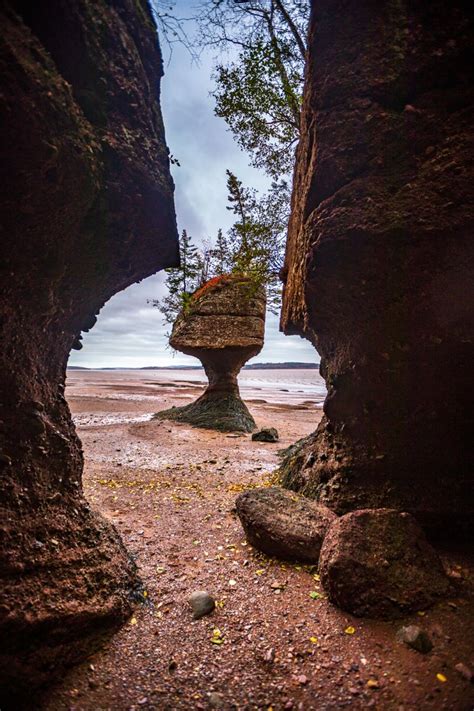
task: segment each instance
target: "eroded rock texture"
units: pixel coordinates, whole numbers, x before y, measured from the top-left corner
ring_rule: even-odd
[[[4,2],[0,9],[2,31],[0,61],[3,82],[1,96],[2,178],[0,260],[0,460],[1,472],[0,487],[0,692],[3,698],[49,679],[59,667],[80,657],[108,629],[115,627],[129,614],[133,594],[138,585],[134,567],[113,527],[89,508],[81,490],[82,452],[63,393],[67,358],[81,331],[91,327],[100,308],[114,293],[161,268],[177,264],[177,242],[171,180],[158,100],[161,61],[154,24],[147,3],[141,0],[76,0],[53,0],[47,3]]]
[[[196,426],[224,431],[237,431],[250,432],[256,428],[254,420],[240,396],[237,379],[239,372],[246,361],[259,353],[263,347],[266,299],[264,289],[256,286],[245,277],[228,275],[211,280],[195,294],[189,309],[179,315],[174,325],[170,339],[170,345],[177,350],[200,359],[210,383],[203,395],[191,404],[157,413],[157,417],[187,422]]]
[[[321,372],[329,389],[319,430],[286,470],[285,484],[321,500],[340,514],[356,508],[391,506],[415,513],[426,526],[443,532],[446,525],[472,524],[474,508],[472,478],[472,417],[468,404],[472,397],[472,285],[473,275],[472,72],[473,20],[462,2],[406,2],[326,1],[314,2],[309,40],[310,50],[304,103],[302,135],[298,153],[286,263],[282,326],[285,332],[303,335],[312,341],[322,356]]]
[[[349,513],[331,523],[323,542],[319,562],[321,582],[331,602],[354,615],[381,618],[395,618],[427,608],[450,592],[450,584],[437,553],[427,540],[420,526],[410,514],[388,509],[360,510]]]
[[[236,501],[236,510],[248,541],[254,547],[268,555],[288,560],[293,560],[311,563],[318,563],[322,543],[329,527],[337,517],[331,510],[309,499],[276,487],[265,487],[246,491],[239,495]]]

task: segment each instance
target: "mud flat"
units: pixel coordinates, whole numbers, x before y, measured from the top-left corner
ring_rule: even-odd
[[[455,668],[460,664],[473,669],[474,634],[472,628],[472,560],[466,555],[445,551],[443,559],[462,590],[422,615],[416,614],[397,622],[362,620],[342,612],[327,602],[313,568],[281,563],[257,554],[248,546],[232,509],[238,492],[267,481],[278,462],[277,450],[314,430],[321,415],[322,382],[314,371],[306,375],[289,371],[241,373],[241,392],[259,426],[275,426],[281,435],[279,444],[252,443],[249,435],[234,436],[150,419],[155,410],[195,399],[206,380],[198,371],[71,371],[68,377],[67,397],[83,443],[86,463],[84,481],[85,493],[91,504],[113,522],[138,565],[143,587],[132,618],[102,651],[68,673],[61,684],[50,691],[41,706],[49,711],[72,709],[76,711],[151,709],[280,709],[421,709],[458,711],[472,707],[474,686]],[[429,633],[434,646],[430,654],[421,654],[395,640],[399,627],[416,624]],[[207,589],[219,603],[213,615],[194,621],[187,600],[191,591]]]

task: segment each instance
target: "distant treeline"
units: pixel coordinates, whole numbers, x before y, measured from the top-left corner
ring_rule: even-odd
[[[255,370],[278,369],[319,369],[319,363],[291,362],[284,362],[282,363],[257,363],[244,366],[243,370]],[[91,368],[76,366],[68,366],[68,370],[155,370],[202,370],[201,366],[196,366],[182,365],[180,366],[149,366],[137,368],[129,367],[113,367]]]

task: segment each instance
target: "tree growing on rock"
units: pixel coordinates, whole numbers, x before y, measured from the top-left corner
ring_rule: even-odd
[[[166,269],[166,275],[165,285],[167,293],[163,298],[152,301],[153,306],[157,307],[163,315],[166,322],[172,324],[182,310],[186,311],[189,305],[191,296],[206,280],[205,267],[205,256],[198,249],[184,228],[179,238],[180,258],[180,266]]]

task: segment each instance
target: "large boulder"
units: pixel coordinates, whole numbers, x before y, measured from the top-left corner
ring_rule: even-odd
[[[354,615],[385,618],[396,618],[428,607],[450,590],[450,584],[437,553],[427,541],[421,527],[410,514],[388,509],[376,509],[351,512],[336,520],[329,528],[321,550],[319,569],[322,584],[331,602]]]
[[[473,439],[469,404],[473,398],[472,364],[474,357],[471,290],[474,277],[474,184],[471,49],[474,43],[473,14],[462,0],[405,3],[396,9],[390,0],[319,0],[313,3],[300,144],[298,149],[285,268],[282,326],[286,333],[305,335],[321,353],[321,372],[329,388],[318,433],[286,470],[286,483],[342,513],[359,508],[393,507],[412,512],[422,524],[445,534],[449,527],[472,526],[474,518],[474,488],[472,484]]]
[[[53,0],[37,3],[9,0],[1,4],[1,158],[2,172],[0,260],[0,534],[0,697],[15,696],[49,680],[66,665],[82,657],[129,616],[139,588],[135,567],[111,524],[92,510],[84,497],[81,484],[83,454],[64,395],[66,366],[71,347],[80,347],[80,332],[91,328],[101,307],[114,293],[164,267],[178,264],[178,247],[168,155],[158,99],[162,65],[152,13],[145,0]]]
[[[176,407],[157,413],[156,417],[189,423],[195,426],[223,431],[237,431],[250,432],[257,428],[255,422],[240,396],[237,377],[245,362],[259,353],[263,346],[266,302],[265,290],[247,278],[239,275],[225,275],[211,280],[195,293],[189,306],[179,314],[171,333],[170,344],[174,349],[199,359],[204,367],[209,383],[204,393],[198,400],[183,407]]]
[[[315,502],[277,487],[270,487],[250,490],[240,494],[236,501],[236,509],[248,541],[251,545],[268,555],[274,557],[311,563],[318,563],[321,546],[329,526],[337,517],[332,511]]]

